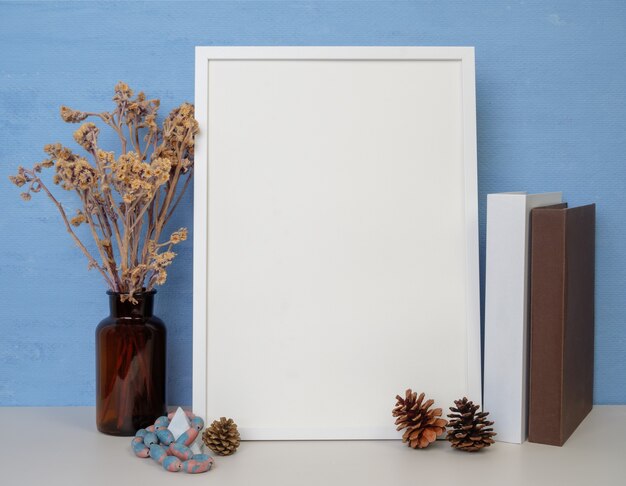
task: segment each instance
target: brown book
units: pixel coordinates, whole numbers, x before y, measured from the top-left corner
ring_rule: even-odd
[[[594,326],[595,223],[595,204],[573,208],[539,208],[531,212],[531,319],[529,417],[529,442],[562,446],[593,407]]]

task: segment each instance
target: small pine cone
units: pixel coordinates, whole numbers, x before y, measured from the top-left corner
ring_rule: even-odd
[[[428,410],[435,401],[431,399],[424,402],[425,394],[421,393],[418,397],[416,392],[409,389],[405,391],[405,399],[398,395],[396,396],[397,402],[392,414],[396,419],[397,430],[406,429],[402,437],[403,442],[407,442],[407,445],[413,448],[425,448],[437,439],[436,438],[444,433],[447,424],[447,420],[440,418],[443,410],[439,408]]]
[[[238,431],[237,426],[233,420],[221,417],[219,421],[213,421],[211,425],[205,429],[202,436],[202,440],[207,447],[217,454],[225,456],[233,454],[237,449],[240,443],[240,435]]]
[[[464,397],[463,399],[455,400],[455,407],[449,407],[453,413],[448,415],[450,419],[448,432],[446,439],[451,443],[451,447],[468,452],[475,452],[489,446],[494,443],[492,437],[496,435],[491,427],[494,423],[485,419],[490,414],[487,412],[476,412],[480,407]]]

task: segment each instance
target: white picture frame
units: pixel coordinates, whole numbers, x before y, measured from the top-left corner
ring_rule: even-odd
[[[395,395],[410,387],[433,398],[444,411],[461,395],[481,401],[477,180],[474,52],[472,47],[196,47],[195,106],[200,132],[196,139],[194,191],[193,410],[210,421],[224,415],[236,419],[243,440],[316,439],[399,439],[391,414]]]

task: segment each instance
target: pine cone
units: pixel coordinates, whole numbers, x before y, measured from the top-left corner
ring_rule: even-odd
[[[211,425],[205,429],[202,436],[202,440],[207,447],[217,454],[225,456],[233,454],[237,449],[240,443],[240,435],[238,431],[237,426],[233,420],[221,417],[219,421],[213,421]]]
[[[494,423],[485,419],[490,414],[487,412],[476,413],[480,405],[475,405],[465,397],[462,399],[454,401],[456,407],[450,407],[451,412],[457,412],[447,415],[450,419],[449,428],[446,439],[451,442],[451,447],[468,452],[475,452],[489,446],[494,443],[492,437],[496,435],[491,427]]]
[[[421,393],[417,398],[417,393],[408,388],[405,393],[405,398],[396,395],[397,402],[392,414],[394,417],[398,417],[395,422],[398,431],[407,428],[402,437],[403,442],[408,442],[408,446],[415,448],[424,448],[436,440],[436,438],[444,433],[447,424],[447,420],[440,418],[442,414],[442,409],[440,408],[429,410],[434,401],[428,400],[424,402],[425,394]]]

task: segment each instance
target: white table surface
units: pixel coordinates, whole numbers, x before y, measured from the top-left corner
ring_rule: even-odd
[[[626,485],[626,406],[597,406],[562,448],[526,443],[522,445],[498,443],[480,453],[472,454],[452,450],[446,441],[438,441],[425,450],[412,450],[398,441],[360,441],[244,442],[232,457],[216,457],[215,469],[200,475],[166,472],[152,460],[135,458],[130,447],[130,439],[107,436],[97,432],[93,407],[37,408],[0,408],[0,485],[99,486],[195,484],[232,485],[316,485],[434,485],[568,485]]]

